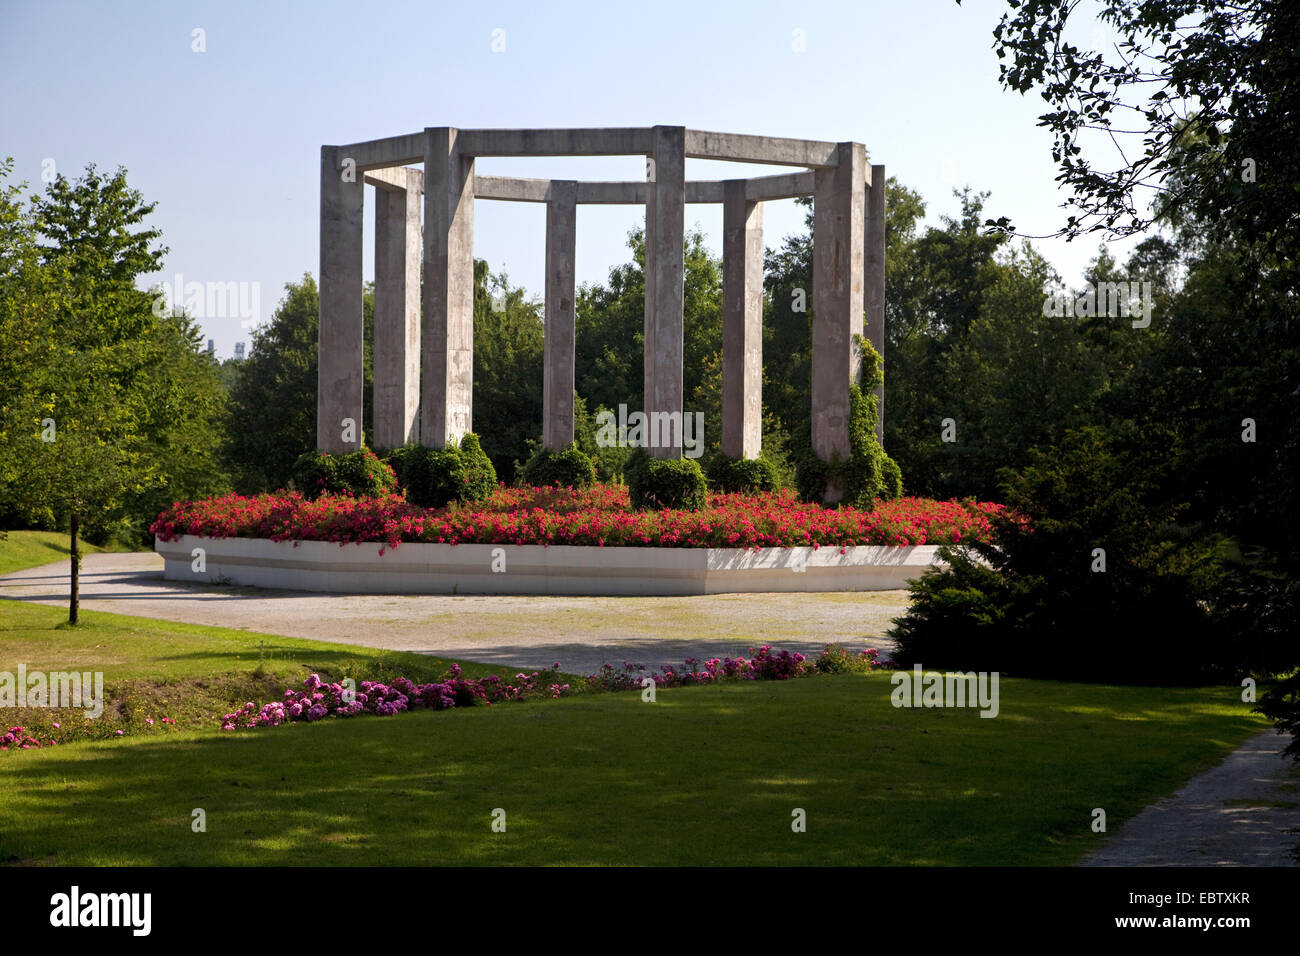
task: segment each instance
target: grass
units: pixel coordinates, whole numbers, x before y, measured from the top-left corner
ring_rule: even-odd
[[[69,558],[69,538],[66,533],[45,531],[8,531],[0,540],[0,575]],[[121,550],[116,547],[99,547],[80,540],[78,549],[87,554]]]
[[[352,720],[223,734],[208,720],[174,731],[0,755],[0,862],[91,865],[657,864],[1046,865],[1072,863],[1103,839],[1090,830],[1092,808],[1105,808],[1110,829],[1218,760],[1267,723],[1247,713],[1236,689],[1134,688],[1004,679],[999,718],[982,720],[974,710],[895,710],[887,673],[661,690],[652,705],[633,692]],[[58,610],[0,602],[0,669],[101,666],[124,679],[165,682],[249,678],[259,668],[276,676],[347,667],[443,666],[429,658],[93,613],[84,629],[57,628]],[[807,811],[807,832],[790,829],[796,807]],[[206,812],[206,833],[190,829],[195,808]],[[506,832],[491,831],[495,808],[506,811]]]

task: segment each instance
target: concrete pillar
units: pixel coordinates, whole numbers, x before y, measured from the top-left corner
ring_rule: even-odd
[[[723,185],[723,247],[724,269],[722,401],[721,450],[730,458],[757,458],[761,451],[762,373],[762,292],[763,269],[762,204],[745,200],[746,180],[726,180]]]
[[[317,448],[321,451],[338,453],[359,450],[362,440],[363,371],[364,345],[362,266],[364,181],[338,147],[324,146],[321,153],[320,258],[318,353],[318,403]]]
[[[885,350],[885,213],[886,207],[885,192],[886,170],[884,165],[872,165],[872,184],[868,194],[864,246],[864,290],[866,337],[883,358]],[[877,407],[876,436],[883,446],[884,392],[883,385],[876,389]]]
[[[861,334],[863,317],[863,274],[865,149],[861,144],[841,143],[837,145],[838,166],[818,169],[815,174],[813,254],[814,315],[812,325],[811,362],[812,382],[811,435],[813,451],[826,462],[837,452],[843,460],[849,456],[849,386],[856,369],[854,334]],[[838,501],[843,488],[827,488],[826,501]]]
[[[683,314],[685,166],[685,127],[655,126],[652,131],[653,181],[647,184],[646,219],[646,382],[645,407],[650,455],[660,458],[680,458],[682,442],[684,320]]]
[[[457,441],[472,428],[473,342],[473,203],[474,159],[459,152],[456,128],[427,128],[425,132],[424,261],[423,305],[425,326],[420,420],[421,444],[439,449]]]
[[[419,402],[420,354],[420,274],[422,197],[409,177],[406,189],[377,187],[375,195],[375,290],[373,358],[374,404],[374,446],[389,450],[418,439],[415,429]]]
[[[552,450],[561,450],[574,440],[575,338],[575,270],[577,181],[552,181],[550,188],[546,217],[543,435],[543,447]]]

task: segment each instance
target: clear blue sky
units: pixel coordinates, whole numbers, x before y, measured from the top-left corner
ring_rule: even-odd
[[[1,154],[15,157],[17,179],[39,187],[44,160],[73,177],[92,161],[104,169],[126,166],[131,184],[158,206],[152,219],[170,249],[160,281],[260,282],[260,321],[269,318],[286,282],[318,269],[319,147],[417,131],[426,126],[521,127],[682,125],[704,129],[865,143],[871,158],[925,197],[929,223],[959,210],[951,190],[966,185],[990,193],[986,213],[1009,216],[1028,233],[1049,232],[1063,220],[1047,134],[1034,125],[1043,101],[1002,91],[990,39],[1004,0],[857,0],[591,3],[293,2],[7,2],[0,14]],[[539,295],[543,272],[543,206],[477,202],[474,253]],[[636,207],[582,207],[578,225],[577,281],[603,281],[610,267],[627,260],[626,235],[644,216]],[[644,159],[480,159],[480,174],[642,179]],[[1100,240],[1036,242],[1066,280],[1076,282]],[[766,245],[802,228],[802,211],[785,201],[766,206]],[[203,323],[223,357],[249,335],[237,316]],[[761,174],[765,168],[689,160],[688,177]],[[699,225],[719,248],[721,207],[689,206],[686,225]],[[367,215],[366,277],[370,279],[373,242]],[[504,30],[505,51],[493,52],[493,30]],[[195,28],[203,29],[206,52],[193,52]],[[1088,41],[1096,25],[1083,22],[1077,39]],[[805,52],[793,50],[795,30],[803,30]],[[1128,242],[1112,249],[1122,260]]]

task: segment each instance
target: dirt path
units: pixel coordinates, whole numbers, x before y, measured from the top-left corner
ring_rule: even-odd
[[[805,653],[819,651],[827,642],[838,641],[856,650],[870,645],[887,654],[893,645],[884,635],[892,618],[906,610],[907,591],[808,594],[738,594],[680,597],[572,597],[343,595],[230,587],[163,581],[163,559],[152,553],[86,555],[82,562],[81,605],[86,609],[390,649],[416,651],[523,668],[541,667],[559,661],[567,671],[589,673],[606,661],[617,665],[625,660],[655,666],[696,658],[742,654],[762,643]],[[56,605],[68,601],[67,563],[63,561],[0,576],[0,597]]]

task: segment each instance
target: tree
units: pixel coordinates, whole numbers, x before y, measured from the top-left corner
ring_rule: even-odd
[[[542,429],[544,327],[541,302],[528,301],[524,288],[512,286],[506,273],[491,274],[487,261],[475,260],[474,371],[473,421],[475,432],[482,437],[497,474],[509,484],[516,476],[516,464],[528,460],[531,444],[539,442]]]
[[[225,458],[237,491],[246,494],[264,493],[285,487],[292,478],[294,464],[302,453],[316,449],[316,427],[318,363],[319,294],[316,280],[308,273],[300,281],[286,283],[285,293],[268,324],[253,331],[253,347],[230,392]],[[372,434],[373,423],[373,286],[363,289],[363,318],[364,326],[362,437]]]
[[[1075,211],[1055,234],[1072,237],[1100,229],[1116,236],[1142,233],[1156,217],[1192,215],[1216,238],[1234,234],[1292,259],[1300,229],[1300,201],[1293,185],[1300,180],[1300,157],[1293,145],[1300,140],[1300,7],[1293,3],[1241,3],[1234,0],[1099,0],[1096,18],[1119,35],[1109,50],[1082,49],[1064,38],[1080,5],[1076,0],[1008,0],[1010,8],[993,31],[1003,87],[1023,93],[1036,88],[1049,107],[1038,123],[1053,132],[1052,158],[1059,168],[1058,182],[1072,192],[1064,207]],[[1113,165],[1098,165],[1097,147],[1114,149]],[[1014,228],[1004,216],[990,223],[1004,229]]]
[[[138,275],[159,270],[164,249],[153,246],[160,233],[138,227],[154,208],[127,185],[124,169],[105,177],[91,165],[75,183],[60,176],[23,211],[18,205],[19,189],[3,191],[3,241],[9,257],[0,294],[5,350],[0,362],[0,429],[9,452],[0,479],[4,495],[21,513],[68,519],[71,553],[69,623],[79,623],[79,533],[82,522],[99,520],[123,506],[125,499],[166,481],[167,468],[151,454],[150,413],[159,401],[160,325],[147,294],[134,287]]]

